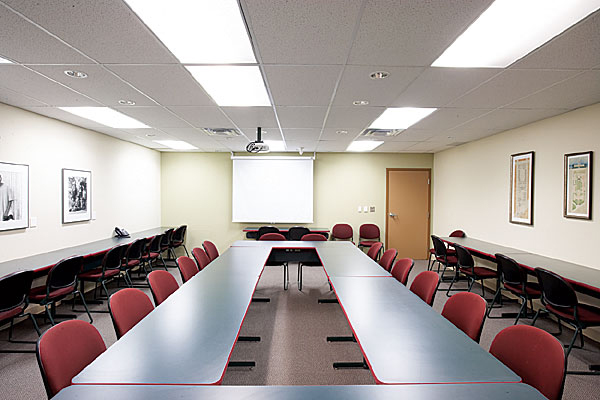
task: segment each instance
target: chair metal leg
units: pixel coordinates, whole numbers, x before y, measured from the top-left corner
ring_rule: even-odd
[[[298,287],[299,291],[302,291],[302,279],[303,267],[302,263],[298,263]]]
[[[523,303],[520,308],[514,323],[515,326],[517,324],[522,314],[525,308],[525,315],[527,310],[526,306],[527,304],[527,299],[522,297]]]
[[[492,301],[488,307],[486,314],[486,318],[489,318],[489,316],[498,297],[499,296],[501,295],[501,289],[499,286],[492,300]]]
[[[446,293],[447,297],[450,297],[450,292],[452,289],[452,287],[455,282],[458,275],[456,272],[448,288]]]
[[[44,305],[46,314],[47,315],[50,322],[53,327],[55,324],[55,322],[48,307],[48,304],[46,304]]]
[[[432,259],[433,254],[431,253],[429,254],[427,270],[429,271],[432,270],[433,266]]]
[[[187,256],[189,257],[189,253],[185,245],[186,244],[182,244],[183,249],[184,248],[186,255]]]
[[[288,268],[288,264],[286,263],[284,264],[283,265],[284,284],[284,290],[287,290],[288,288],[289,281]]]
[[[89,310],[87,304],[83,295],[80,291],[75,291],[73,294],[73,295],[75,299],[75,294],[78,294],[81,300],[87,314],[90,320],[90,323],[93,323],[93,319]]]

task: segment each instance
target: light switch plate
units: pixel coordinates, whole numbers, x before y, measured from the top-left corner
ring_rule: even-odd
[[[362,211],[362,207],[360,206],[358,206],[358,213],[361,213]]]
[[[30,217],[29,226],[31,228],[37,227],[37,217]]]
[[[96,216],[96,211],[92,211],[91,218],[92,220],[96,220],[97,219]]]
[[[366,213],[370,212],[369,211],[369,210],[368,206],[364,206],[363,208],[363,212]]]

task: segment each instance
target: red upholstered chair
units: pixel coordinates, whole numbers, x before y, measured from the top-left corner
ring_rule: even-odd
[[[217,247],[210,241],[207,240],[203,242],[203,247],[205,251],[211,262],[219,256],[219,253]]]
[[[51,268],[48,274],[45,285],[33,288],[29,291],[29,302],[44,306],[46,314],[52,325],[55,325],[54,317],[50,311],[49,305],[52,305],[70,295],[78,295],[82,301],[91,323],[93,320],[86,303],[84,297],[77,288],[77,277],[82,267],[83,256],[77,256],[64,259],[60,261]]]
[[[380,241],[380,230],[378,226],[374,224],[369,223],[367,224],[362,224],[359,229],[359,241],[358,248],[369,248],[374,244]]]
[[[427,270],[432,270],[435,263],[438,262],[438,267],[437,272],[440,273],[440,266],[443,266],[442,277],[445,273],[448,268],[455,269],[457,264],[457,259],[456,254],[449,254],[447,248],[442,240],[438,237],[434,235],[430,235],[434,246],[435,254],[435,260]]]
[[[484,279],[497,279],[498,275],[497,271],[484,267],[476,266],[473,257],[467,249],[459,245],[454,245],[457,253],[457,270],[447,290],[447,296],[450,296],[450,292],[454,283],[456,282],[460,273],[466,276],[470,282],[467,291],[471,291],[474,283],[478,280],[481,282],[482,290],[482,296],[485,297],[485,292]]]
[[[431,270],[433,267],[433,262],[432,262],[435,258],[435,248],[433,247],[434,248],[430,248],[429,253],[428,266],[427,270]],[[449,237],[466,237],[466,235],[464,231],[460,230],[455,230],[449,234]],[[455,256],[455,251],[452,246],[448,246],[447,249],[447,254],[450,255]]]
[[[482,330],[486,314],[487,304],[483,298],[473,293],[467,292],[462,292],[451,296],[446,302],[441,314],[476,342],[479,343]]]
[[[187,256],[190,256],[185,245],[185,238],[187,230],[187,225],[182,225],[174,230],[172,235],[170,239],[169,248],[170,253],[171,253],[173,258],[177,257],[176,256],[175,250],[180,247],[183,247]]]
[[[323,235],[316,233],[310,233],[303,235],[301,238],[302,241],[326,241],[327,239]]]
[[[389,272],[391,269],[394,261],[397,255],[397,250],[392,248],[385,251],[381,257],[379,261],[380,266]]]
[[[186,282],[199,272],[199,270],[194,260],[186,256],[182,256],[177,259],[177,263],[181,276],[183,284]]]
[[[48,397],[51,398],[64,388],[71,385],[72,378],[74,377],[106,350],[105,344],[100,334],[95,327],[88,323],[80,320],[63,321],[49,329],[38,339],[36,352],[38,363]]]
[[[436,292],[437,286],[439,282],[439,275],[432,271],[423,271],[417,275],[410,286],[410,290],[424,301],[431,306],[433,303]]]
[[[351,225],[343,223],[333,225],[331,239],[332,241],[336,240],[349,241],[353,241],[353,229]]]
[[[285,241],[286,239],[284,235],[280,233],[276,233],[272,232],[273,233],[266,233],[261,236],[260,236],[259,240],[264,241]]]
[[[401,283],[406,286],[408,279],[410,273],[414,265],[413,259],[409,258],[404,258],[396,261],[391,271],[392,276],[398,280]]]
[[[10,325],[8,337],[10,342],[21,343],[35,343],[24,341],[13,341],[12,339],[14,318],[29,317],[38,335],[41,335],[36,321],[32,314],[24,312],[28,305],[28,300],[27,296],[30,290],[34,275],[34,271],[28,270],[15,272],[0,278],[0,326],[10,321]],[[33,353],[33,350],[22,350],[9,349],[0,351],[0,353]]]
[[[211,260],[207,253],[201,248],[197,247],[192,249],[192,255],[197,264],[199,271],[202,271],[211,261]]]
[[[565,373],[565,356],[563,347],[559,341],[550,334],[538,328],[526,325],[517,325],[505,328],[496,335],[490,347],[490,353],[521,377],[523,382],[533,387],[550,400],[560,400],[563,392]]]
[[[377,242],[371,246],[370,247],[367,253],[367,257],[368,256],[376,262],[378,258],[380,253],[383,246],[383,243],[379,242]]]
[[[118,340],[154,309],[151,301],[147,295],[139,289],[133,288],[125,288],[113,294],[109,300],[109,308],[111,317],[117,338]]]
[[[167,298],[179,288],[178,284],[174,277],[167,271],[156,270],[152,272],[148,275],[148,279],[151,291],[154,301],[155,305],[157,306],[167,299]]]
[[[78,277],[80,281],[89,282],[94,282],[95,286],[94,295],[95,295],[98,284],[100,284],[108,300],[109,294],[106,284],[109,280],[121,275],[121,266],[123,250],[128,245],[119,245],[112,248],[108,251],[105,254],[102,261],[101,267],[96,269],[80,273]]]

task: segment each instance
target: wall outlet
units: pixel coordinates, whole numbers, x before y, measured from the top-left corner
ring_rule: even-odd
[[[375,212],[375,206],[370,206],[370,212],[373,213]]]
[[[368,206],[364,206],[363,208],[363,212],[366,213],[370,212],[369,211],[369,210]]]

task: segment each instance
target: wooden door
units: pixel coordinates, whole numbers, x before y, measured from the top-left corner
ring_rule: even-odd
[[[387,169],[387,176],[386,239],[386,248],[397,248],[399,258],[427,259],[429,246],[430,210],[430,183],[431,169]]]

